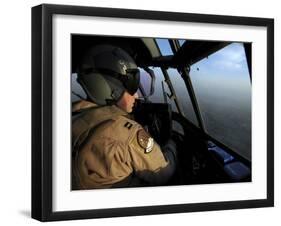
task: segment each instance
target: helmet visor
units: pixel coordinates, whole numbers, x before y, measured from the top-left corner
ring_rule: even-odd
[[[88,69],[83,71],[83,74],[95,73],[99,73],[110,76],[121,81],[124,87],[129,94],[134,95],[137,91],[139,87],[140,81],[140,72],[138,68],[132,69],[126,69],[126,74],[120,74],[108,69],[101,68],[97,69],[90,68]]]
[[[126,75],[127,75],[125,80],[123,80],[123,85],[124,83],[125,88],[130,95],[134,95],[137,91],[139,87],[140,79],[140,73],[139,69],[127,69],[126,71]]]

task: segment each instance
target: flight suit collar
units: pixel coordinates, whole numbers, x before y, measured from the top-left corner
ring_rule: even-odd
[[[98,105],[92,102],[84,100],[80,100],[82,101],[79,101],[72,103],[72,112],[80,112],[80,111],[88,109],[93,107],[97,107]]]
[[[100,106],[92,102],[84,100],[82,100],[80,101],[74,102],[72,105],[72,112],[76,113],[81,112],[87,110],[89,110],[95,108],[100,110],[98,111],[111,111],[114,115],[118,115],[126,117],[130,119],[132,119],[132,116],[128,113],[122,109],[115,105],[105,106]]]

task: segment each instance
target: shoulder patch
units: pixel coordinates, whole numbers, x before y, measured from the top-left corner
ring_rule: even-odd
[[[153,148],[154,142],[153,138],[149,136],[149,134],[143,129],[142,129],[137,132],[137,139],[139,144],[143,149],[144,147],[145,153],[149,153],[151,152]]]
[[[128,122],[127,121],[124,125],[124,127],[129,129],[130,130],[133,125],[132,123]]]

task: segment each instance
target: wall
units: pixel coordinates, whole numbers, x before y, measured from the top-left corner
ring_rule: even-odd
[[[43,2],[34,0],[27,1],[3,1],[1,5],[1,22],[0,60],[2,80],[0,84],[1,112],[0,124],[1,132],[1,147],[0,170],[1,176],[0,201],[1,225],[38,225],[38,222],[30,218],[31,150],[31,110],[31,68],[31,25],[31,7]],[[280,114],[281,116],[280,100],[281,94],[280,89],[280,64],[276,64],[275,71],[275,142],[275,185],[276,195],[275,208],[267,208],[194,213],[174,214],[153,216],[120,218],[76,221],[53,223],[57,225],[119,225],[152,225],[157,224],[170,225],[174,224],[183,225],[208,225],[212,224],[221,225],[264,225],[271,221],[276,222],[281,211],[280,202],[280,163],[279,165],[281,142],[277,139],[281,136]],[[275,18],[275,63],[280,62],[280,43],[281,35],[280,26],[281,18],[280,13],[277,9],[277,1],[270,0],[257,2],[238,0],[229,2],[217,0],[207,1],[200,0],[192,1],[184,1],[176,0],[163,2],[147,0],[135,1],[130,0],[126,1],[103,0],[93,1],[59,1],[45,1],[47,3],[126,8],[135,8],[151,10],[173,11],[242,16],[265,17]]]

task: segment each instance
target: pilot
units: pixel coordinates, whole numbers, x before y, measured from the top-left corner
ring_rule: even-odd
[[[140,79],[140,73],[132,57],[122,49],[111,45],[103,44],[91,48],[84,56],[78,68],[78,73],[77,80],[87,95],[87,99],[74,103],[72,107],[73,116],[72,119],[72,152],[73,156],[72,165],[72,189],[86,189],[120,187],[143,186],[152,186],[165,184],[170,180],[174,173],[176,168],[176,149],[174,141],[170,140],[162,147],[159,146],[145,129],[133,119],[131,115],[137,95]]]

